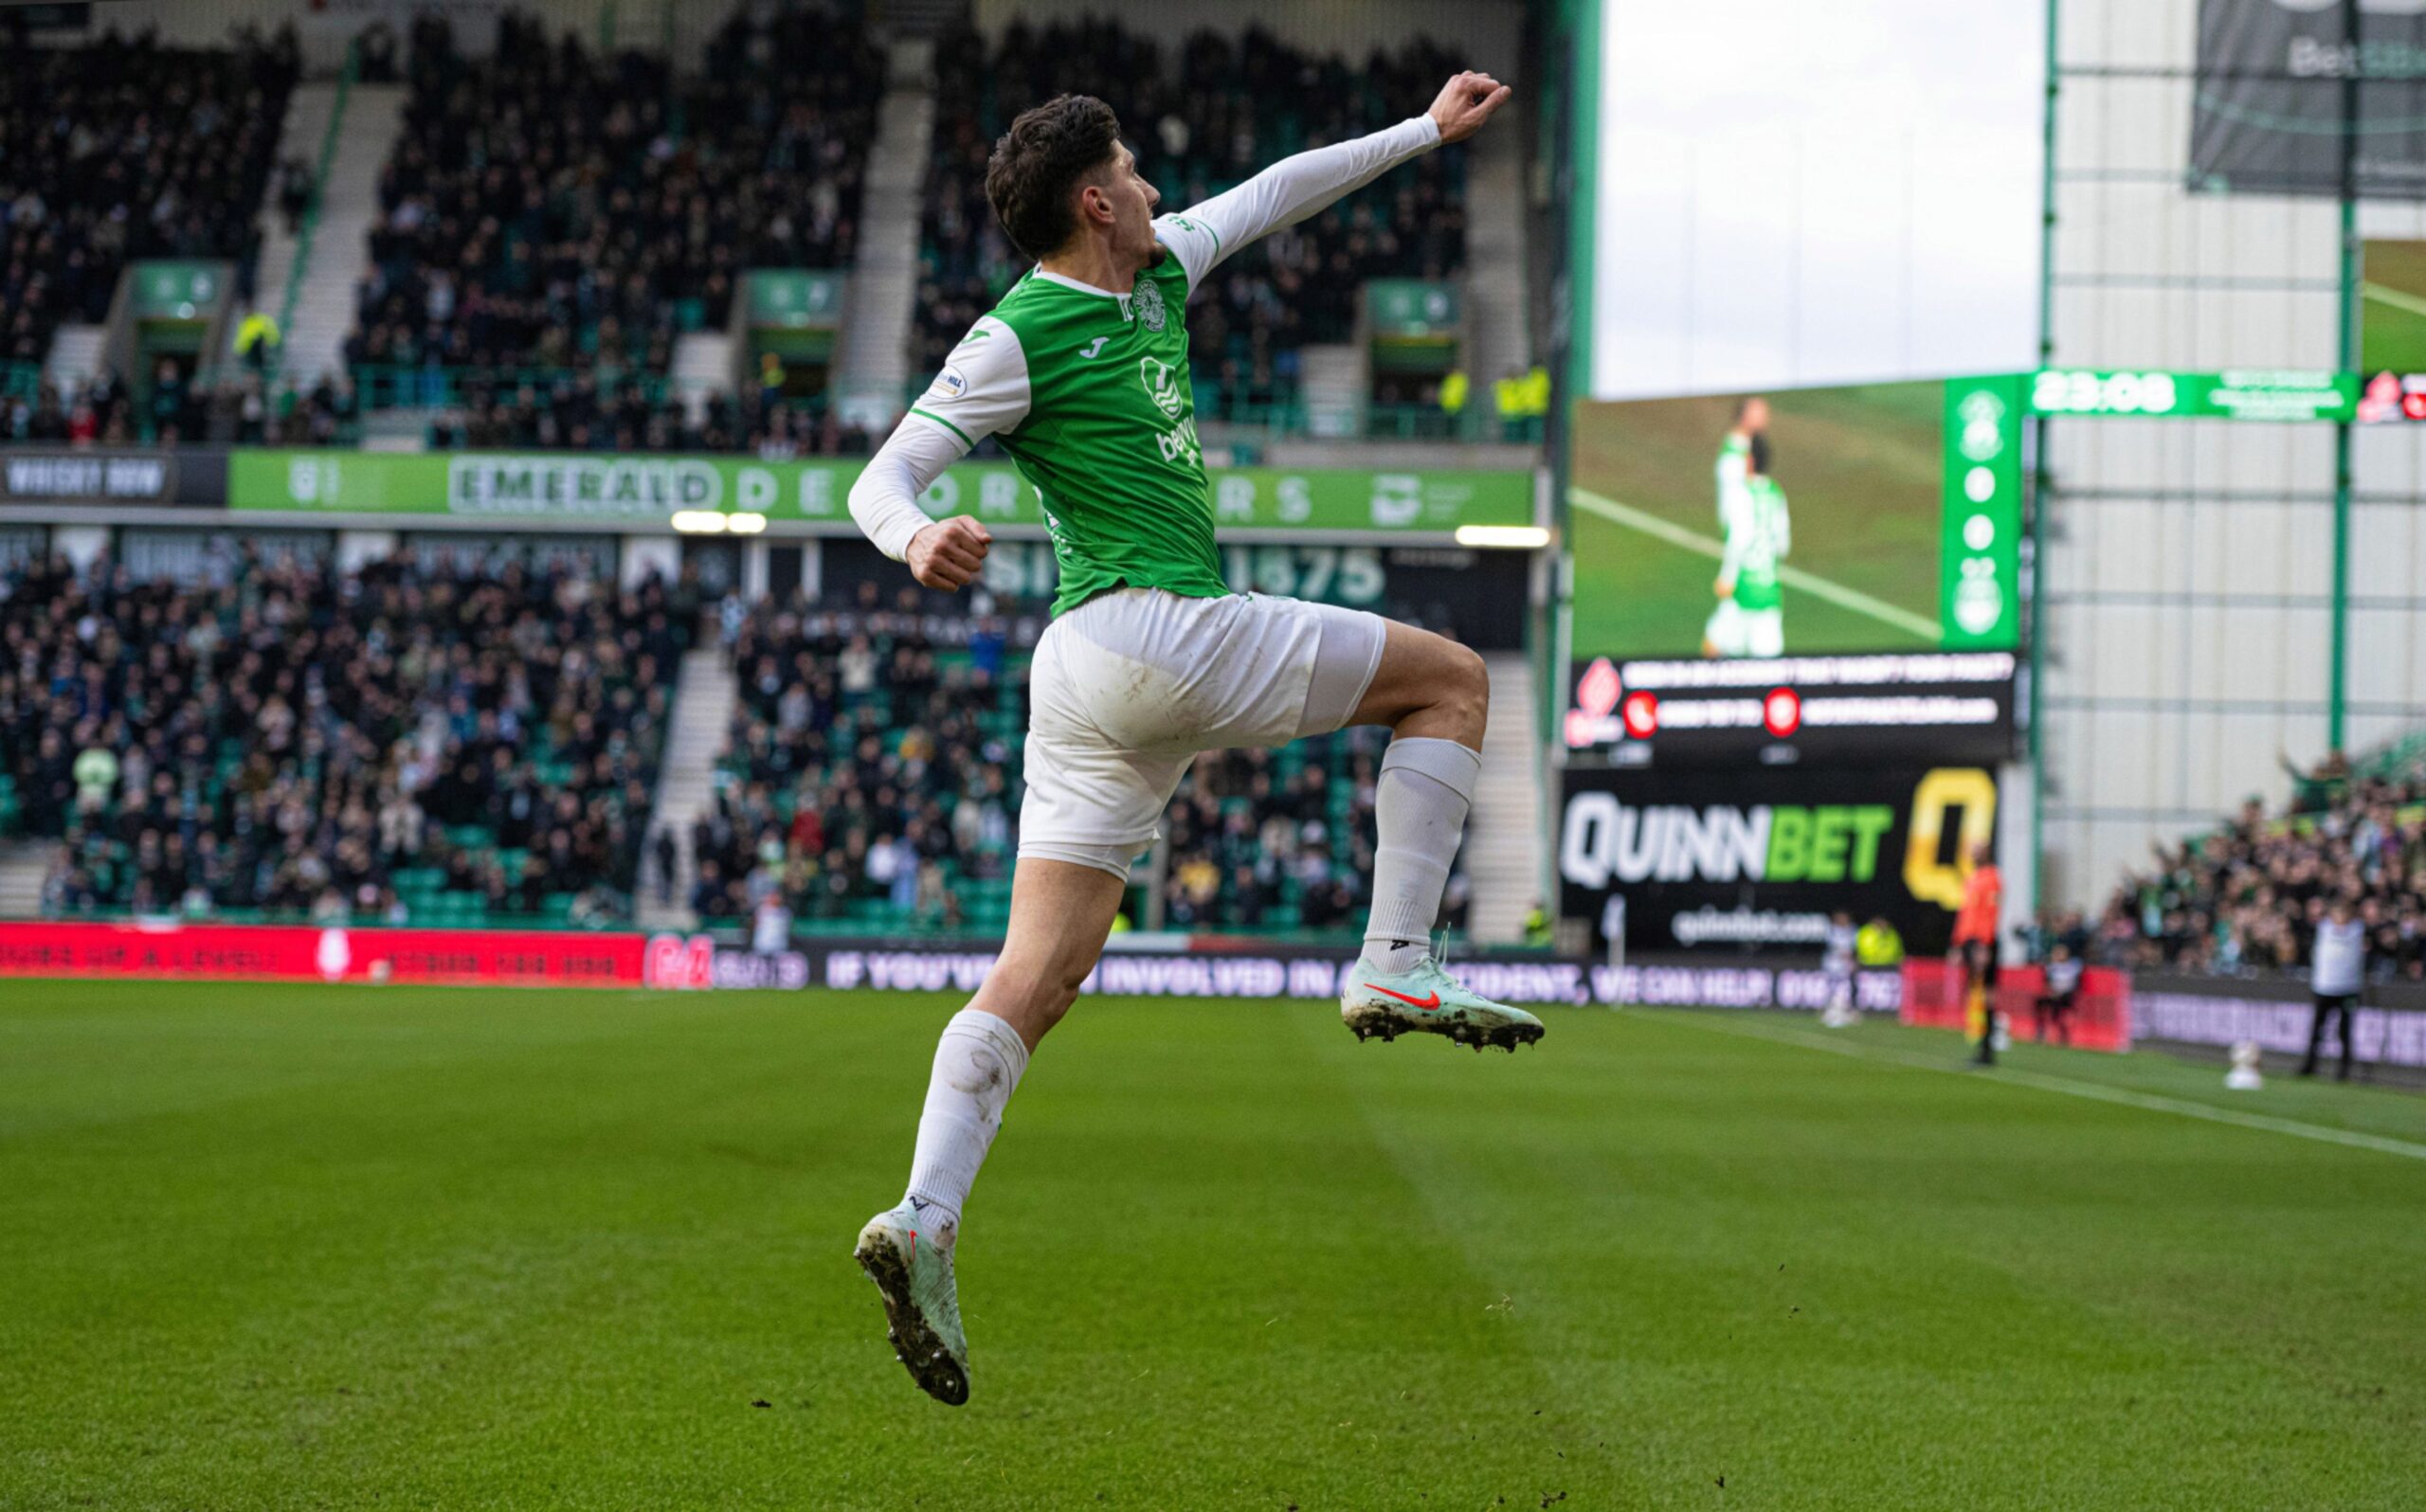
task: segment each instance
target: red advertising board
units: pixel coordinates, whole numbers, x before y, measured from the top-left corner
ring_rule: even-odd
[[[2131,1048],[2130,979],[2127,973],[2109,968],[2086,968],[2068,1020],[2069,1043],[2081,1048],[2119,1052]],[[1964,970],[1957,959],[1921,959],[1906,961],[1899,1017],[1903,1024],[1964,1031]],[[2045,993],[2045,971],[2036,966],[2001,968],[1994,992],[1997,1009],[2011,1036],[2018,1040],[2031,1038],[2040,1032],[2039,1003]]]
[[[184,924],[18,922],[0,924],[0,977],[154,978],[517,986],[640,986],[643,980],[643,937],[637,934]]]

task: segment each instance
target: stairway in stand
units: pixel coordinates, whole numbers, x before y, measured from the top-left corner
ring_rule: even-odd
[[[915,307],[923,191],[934,116],[932,89],[933,45],[924,38],[904,38],[890,44],[888,89],[880,107],[876,140],[871,149],[856,264],[849,279],[848,300],[832,382],[839,410],[844,418],[877,431],[892,424],[905,405],[910,380],[908,339]]]
[[[1465,867],[1473,888],[1469,932],[1478,944],[1507,943],[1522,938],[1525,914],[1542,890],[1543,762],[1535,729],[1536,701],[1532,671],[1521,652],[1486,654],[1492,698],[1481,769],[1470,815]]]
[[[296,297],[291,328],[283,332],[282,371],[291,382],[303,388],[342,367],[341,349],[355,321],[357,290],[369,260],[368,234],[377,214],[379,179],[402,130],[407,90],[404,85],[355,85],[349,90],[302,286]],[[255,308],[276,318],[283,312],[298,246],[278,206],[275,174],[259,215],[262,235]],[[279,150],[281,160],[292,154],[317,169],[339,88],[334,81],[303,83],[294,94]]]
[[[691,855],[691,832],[695,821],[713,808],[716,765],[738,700],[738,683],[720,645],[712,643],[690,650],[684,657],[651,819],[652,828],[671,825],[678,840],[679,855],[671,903],[661,903],[653,844],[645,848],[636,916],[640,925],[650,931],[692,928],[697,924],[689,905],[690,889],[696,877],[695,857]]]

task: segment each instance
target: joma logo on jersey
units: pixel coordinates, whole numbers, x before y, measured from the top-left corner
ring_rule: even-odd
[[[1156,406],[1167,417],[1176,417],[1180,411],[1183,399],[1171,366],[1149,355],[1141,360],[1140,369],[1141,383]]]

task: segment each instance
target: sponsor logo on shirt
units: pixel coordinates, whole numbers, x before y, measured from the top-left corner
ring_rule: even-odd
[[[1147,392],[1158,409],[1167,417],[1177,417],[1182,404],[1182,397],[1171,365],[1148,355],[1140,361],[1141,381]]]
[[[1099,354],[1109,338],[1099,335],[1078,353],[1082,359],[1091,359]]]
[[[969,380],[955,365],[947,364],[938,374],[926,396],[930,402],[948,402],[964,396],[969,388]]]

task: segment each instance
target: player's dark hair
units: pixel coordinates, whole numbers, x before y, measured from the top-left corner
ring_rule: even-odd
[[[1112,163],[1120,135],[1119,122],[1112,107],[1095,97],[1064,94],[1020,114],[996,144],[987,165],[985,183],[987,199],[1009,240],[1025,255],[1040,260],[1064,246],[1077,227],[1074,192]]]
[[[1752,435],[1749,443],[1749,464],[1751,472],[1762,477],[1770,476],[1771,446],[1765,431]]]

